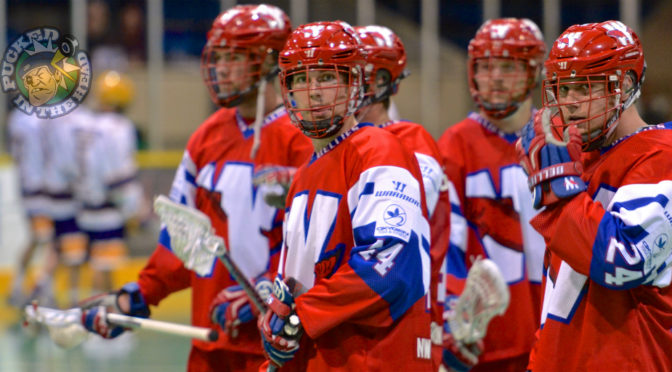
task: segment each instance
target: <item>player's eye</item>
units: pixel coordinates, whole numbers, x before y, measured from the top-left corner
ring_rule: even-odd
[[[336,80],[336,74],[331,72],[323,72],[318,78],[318,82],[321,83],[327,83]]]
[[[569,91],[569,87],[566,85],[561,85],[558,89],[558,94],[562,97],[564,97],[568,95]]]
[[[33,85],[33,80],[32,76],[28,76],[26,77],[25,78],[26,84],[29,85]]]
[[[507,63],[502,63],[500,66],[500,70],[503,72],[512,72],[514,69],[514,64],[509,62],[505,62]]]
[[[292,83],[295,84],[305,84],[306,82],[306,77],[305,73],[299,73],[292,76]]]
[[[587,95],[590,93],[591,89],[591,87],[589,83],[578,84],[577,90],[583,95]]]
[[[484,71],[488,71],[490,68],[490,64],[486,61],[478,61],[476,65],[476,67],[477,71],[481,72]]]

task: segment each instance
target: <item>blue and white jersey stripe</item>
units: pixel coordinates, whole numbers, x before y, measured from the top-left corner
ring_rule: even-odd
[[[615,289],[629,289],[643,284],[664,287],[670,285],[671,274],[670,267],[672,248],[670,240],[672,236],[672,181],[665,180],[655,184],[633,184],[622,186],[615,192],[605,189],[598,191],[595,201],[600,201],[607,211],[600,224],[594,244],[590,272],[591,279],[604,286]]]

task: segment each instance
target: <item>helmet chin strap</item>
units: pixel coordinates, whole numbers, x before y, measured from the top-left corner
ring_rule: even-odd
[[[341,126],[343,125],[344,119],[342,116],[334,116],[332,122],[332,119],[325,119],[313,121],[300,120],[302,128],[303,133],[309,137],[314,138],[324,138],[329,137],[337,133]],[[305,128],[316,128],[321,129],[326,128],[325,134],[319,137],[314,137],[312,132]]]
[[[265,97],[267,82],[266,78],[262,78],[258,87],[256,107],[255,120],[253,126],[253,142],[250,155],[251,158],[254,159],[256,155],[260,145],[260,135],[262,122],[264,117]]]
[[[265,94],[268,81],[277,75],[279,71],[279,66],[274,66],[269,73],[264,76],[249,88],[240,96],[240,101],[245,96],[251,93],[253,89],[257,88],[257,95],[255,116],[255,120],[253,124],[253,142],[250,154],[251,158],[254,159],[258,151],[260,144],[261,125],[262,125],[265,115],[264,108],[265,110]]]

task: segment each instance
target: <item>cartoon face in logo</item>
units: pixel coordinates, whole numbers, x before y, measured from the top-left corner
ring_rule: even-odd
[[[29,115],[35,113],[40,118],[51,118],[64,115],[71,111],[79,105],[88,93],[91,78],[89,61],[86,53],[79,50],[77,40],[71,35],[60,36],[59,30],[45,27],[32,30],[25,32],[9,45],[3,57],[3,66],[1,80],[3,92],[16,92],[13,102],[18,109]]]
[[[41,106],[45,104],[56,95],[59,85],[63,80],[62,76],[59,71],[52,71],[48,65],[41,65],[34,67],[27,65],[24,69],[29,71],[22,75],[23,84],[28,92],[29,102],[34,106]]]
[[[390,225],[399,227],[404,225],[407,219],[406,213],[402,207],[396,204],[392,204],[386,208],[383,218],[386,223]]]

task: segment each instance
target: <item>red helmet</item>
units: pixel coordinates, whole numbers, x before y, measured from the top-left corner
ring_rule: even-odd
[[[310,138],[325,138],[336,134],[342,126],[346,117],[352,116],[361,104],[363,97],[363,73],[365,60],[358,35],[350,25],[341,21],[311,23],[300,26],[290,36],[280,54],[279,62],[283,99],[290,116],[297,126]]]
[[[555,41],[545,64],[546,70],[546,78],[543,83],[543,104],[552,110],[557,131],[562,132],[569,125],[579,125],[584,122],[587,130],[583,137],[583,149],[590,150],[600,148],[610,133],[615,129],[621,112],[632,104],[639,96],[646,66],[642,46],[637,35],[621,21],[612,21],[571,26]],[[632,76],[634,85],[628,98],[623,102],[622,95],[623,80],[628,73]],[[575,107],[583,103],[588,103],[586,117],[567,116],[569,106]],[[572,100],[560,96],[580,86],[587,88],[582,100]],[[604,110],[594,109],[600,106],[599,102],[607,102]],[[598,92],[592,92],[596,82],[601,84]]]
[[[221,106],[232,107],[240,104],[244,96],[255,90],[261,78],[270,78],[277,73],[277,66],[262,65],[268,55],[281,50],[291,31],[291,25],[288,16],[278,7],[263,4],[261,5],[242,5],[236,6],[220,14],[215,20],[207,36],[207,42],[202,52],[201,65],[202,75],[213,102]]]
[[[546,49],[542,34],[537,25],[529,19],[504,18],[486,21],[479,29],[474,37],[470,42],[468,48],[468,63],[469,85],[472,98],[479,107],[490,116],[498,119],[506,117],[516,111],[520,104],[528,98],[532,90],[536,85]],[[489,91],[496,82],[498,77],[514,77],[524,81],[523,92],[509,91],[506,99],[500,103],[491,103],[485,94],[484,87],[478,85],[477,78],[482,78],[487,82]],[[524,63],[523,71],[509,71],[493,74],[491,58],[511,60],[515,64],[518,60]],[[477,68],[477,64],[482,67]]]
[[[365,105],[371,104],[382,101],[397,93],[398,87],[401,80],[409,74],[405,69],[406,63],[406,54],[404,46],[400,38],[391,30],[383,26],[371,25],[355,27],[366,53],[366,65],[365,69],[366,81],[366,100]],[[376,82],[381,77],[385,79],[382,92],[377,92],[372,88],[377,85]]]

